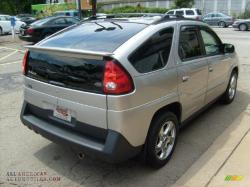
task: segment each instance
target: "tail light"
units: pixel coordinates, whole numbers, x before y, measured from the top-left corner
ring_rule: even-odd
[[[28,32],[26,33],[30,35],[34,33],[34,29],[32,28],[28,28],[26,32]]]
[[[24,55],[24,57],[22,63],[22,69],[23,75],[26,75],[27,71],[27,64],[29,53],[29,51],[26,51]]]
[[[130,76],[124,68],[119,64],[111,60],[109,61],[107,61],[105,67],[103,83],[103,87],[104,93],[111,94],[123,94],[127,93],[132,92],[134,88],[132,80]]]

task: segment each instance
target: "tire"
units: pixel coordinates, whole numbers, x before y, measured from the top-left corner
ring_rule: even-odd
[[[3,35],[3,30],[0,26],[0,36]]]
[[[170,159],[174,151],[177,142],[178,132],[178,128],[179,126],[178,121],[176,115],[171,112],[166,112],[159,115],[153,120],[147,137],[146,148],[145,147],[146,155],[146,163],[152,167],[157,169],[163,167]]]
[[[221,100],[223,104],[228,104],[232,103],[235,97],[237,90],[237,83],[238,75],[236,71],[233,71],[230,77],[229,82],[227,88],[225,92],[222,96]]]
[[[223,21],[222,21],[218,23],[219,26],[223,28],[227,27],[226,26],[226,23]]]
[[[248,29],[247,25],[243,23],[239,25],[239,30],[242,31],[247,31]]]

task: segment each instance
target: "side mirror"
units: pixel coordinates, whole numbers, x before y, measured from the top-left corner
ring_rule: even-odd
[[[222,52],[223,51],[225,53],[234,53],[235,52],[235,48],[234,45],[230,44],[223,44]]]

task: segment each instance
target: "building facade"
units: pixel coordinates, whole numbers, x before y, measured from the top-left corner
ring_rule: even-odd
[[[250,11],[250,0],[195,0],[195,2],[194,7],[203,10],[204,14],[211,12],[222,12],[229,15],[237,15],[244,12],[246,9]],[[101,2],[105,4],[103,8],[107,10],[111,9],[115,7],[123,6],[127,5],[136,6],[140,3],[140,6],[150,7],[154,7],[169,8],[173,5],[174,1],[175,0],[97,0],[97,2]]]

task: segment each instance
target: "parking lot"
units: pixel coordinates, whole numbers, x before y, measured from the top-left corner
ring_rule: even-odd
[[[75,153],[69,149],[51,142],[36,134],[21,124],[19,117],[22,104],[22,90],[23,84],[21,71],[21,62],[25,50],[23,46],[28,44],[17,39],[13,42],[10,36],[0,36],[0,138],[0,186],[8,186],[12,185],[21,186],[78,186],[150,186],[159,187],[172,185],[204,154],[217,138],[241,115],[250,109],[249,105],[250,101],[250,42],[250,32],[246,32],[236,31],[231,28],[214,28],[224,43],[234,43],[241,65],[238,87],[238,92],[235,100],[231,105],[223,106],[217,102],[185,127],[181,131],[177,147],[170,162],[160,170],[153,170],[144,165],[137,159],[133,159],[117,165],[113,165],[87,157],[79,160]],[[47,181],[15,181],[9,176],[10,172],[44,172],[47,178],[54,178]]]

